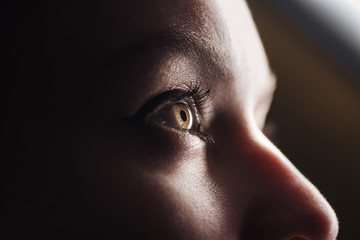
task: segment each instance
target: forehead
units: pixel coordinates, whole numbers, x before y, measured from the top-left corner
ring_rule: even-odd
[[[215,19],[216,10],[214,10],[211,1],[179,1],[171,0],[167,1],[161,0],[148,1],[140,0],[126,0],[118,1],[114,0],[94,1],[68,1],[60,1],[57,5],[57,22],[69,33],[76,33],[85,39],[94,39],[94,45],[98,45],[101,49],[100,53],[105,55],[119,50],[128,45],[138,41],[158,32],[170,29],[180,31],[184,31],[198,35],[205,36],[213,40],[214,36],[213,28],[219,23]]]
[[[223,51],[230,50],[229,41],[239,41],[243,44],[248,40],[252,43],[256,38],[250,16],[244,1],[221,0],[186,0],[182,1],[170,0],[155,0],[151,1],[139,0],[123,0],[83,1],[79,0],[75,1],[66,0],[57,2],[57,23],[61,25],[67,33],[72,33],[84,38],[91,36],[94,40],[94,44],[101,46],[103,51],[113,51],[117,48],[119,49],[131,43],[144,38],[156,32],[166,29],[175,29],[179,31],[185,31],[200,36],[214,43],[219,48],[227,46],[228,49],[219,49]]]
[[[105,59],[131,45],[159,32],[177,32],[191,37],[202,46],[218,56],[224,70],[231,73],[232,79],[236,79],[235,84],[241,85],[234,88],[240,91],[239,95],[250,94],[253,88],[253,94],[259,93],[259,87],[268,89],[269,79],[269,71],[267,61],[258,36],[247,7],[245,1],[221,0],[187,0],[183,1],[171,0],[155,0],[151,1],[139,0],[127,0],[119,1],[115,0],[93,1],[72,1],[68,0],[57,3],[57,22],[61,24],[66,32],[84,39],[92,39],[84,45],[95,55],[94,59]],[[80,59],[85,62],[89,59]]]

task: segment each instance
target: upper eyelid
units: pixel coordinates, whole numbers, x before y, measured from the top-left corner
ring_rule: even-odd
[[[140,121],[144,121],[149,114],[153,112],[157,109],[160,108],[168,103],[175,103],[185,99],[192,96],[187,95],[188,91],[183,89],[173,89],[164,92],[150,99],[141,106],[139,110],[136,111],[133,115],[128,118],[125,119],[129,120]]]

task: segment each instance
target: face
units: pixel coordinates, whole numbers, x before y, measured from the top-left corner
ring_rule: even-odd
[[[27,210],[26,221],[40,223],[46,231],[38,230],[43,234],[56,234],[67,238],[94,239],[106,238],[123,239],[336,239],[337,223],[333,210],[317,190],[262,133],[275,86],[275,80],[271,73],[257,33],[246,5],[244,1],[191,0],[121,1],[58,1],[56,8],[56,37],[62,41],[55,47],[57,52],[47,59],[55,63],[56,74],[70,82],[81,82],[85,86],[94,86],[95,91],[82,87],[85,105],[68,115],[66,123],[47,128],[33,138],[26,151],[33,161],[27,165],[24,175],[28,179],[25,184],[31,202],[38,202]],[[64,68],[64,62],[72,66]]]

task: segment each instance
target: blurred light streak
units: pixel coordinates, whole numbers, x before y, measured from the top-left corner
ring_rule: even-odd
[[[356,0],[297,0],[298,4],[302,5],[305,8],[316,18],[324,24],[328,26],[327,29],[332,29],[333,33],[337,35],[340,38],[355,51],[360,55],[360,3]]]

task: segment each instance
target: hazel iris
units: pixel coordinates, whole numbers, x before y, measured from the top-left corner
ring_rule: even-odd
[[[177,124],[179,128],[184,129],[186,130],[191,129],[193,122],[193,117],[191,111],[188,106],[184,103],[178,103],[174,105],[172,110]]]

